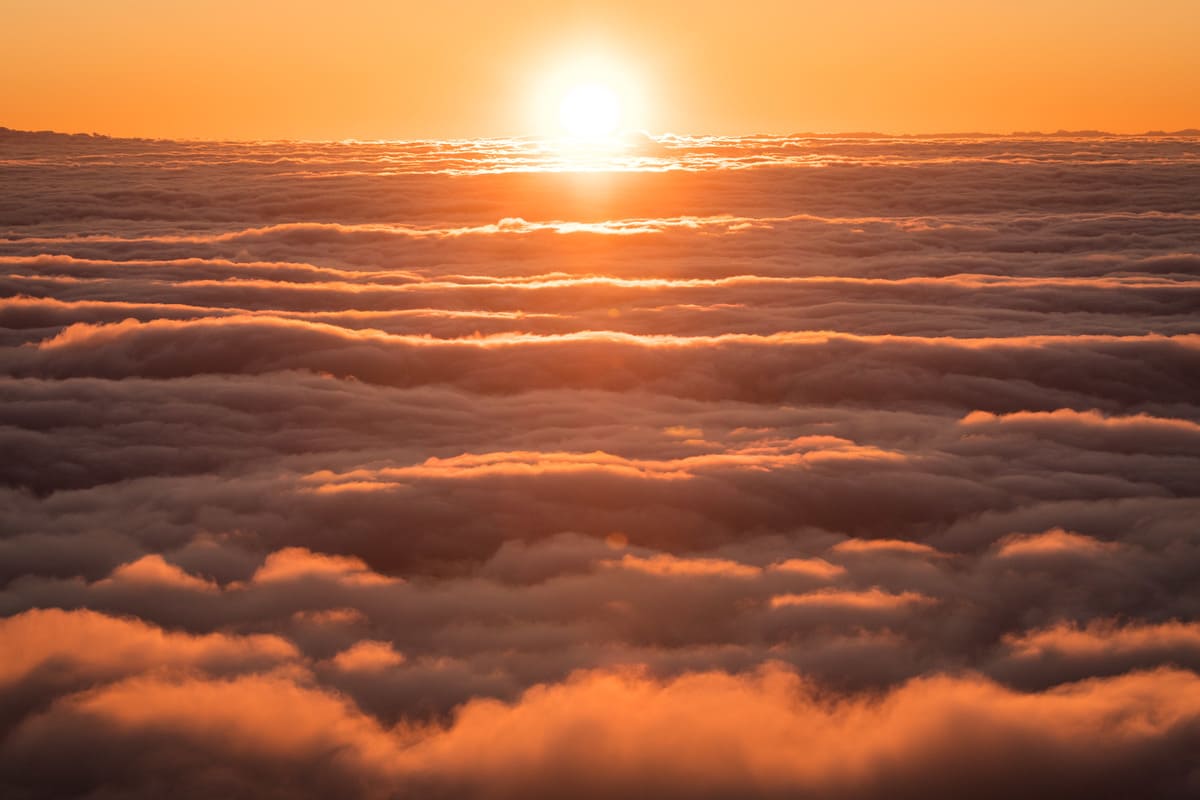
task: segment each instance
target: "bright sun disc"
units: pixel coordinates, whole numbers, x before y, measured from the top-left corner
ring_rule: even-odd
[[[615,133],[621,121],[621,103],[616,93],[607,86],[596,84],[587,84],[574,87],[564,97],[560,106],[560,122],[567,133],[574,137],[586,139],[603,139]]]

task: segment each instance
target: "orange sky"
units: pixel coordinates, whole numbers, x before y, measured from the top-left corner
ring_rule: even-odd
[[[1055,130],[1092,128],[1123,132],[1200,127],[1200,6],[1196,0],[1018,0],[984,2],[861,0],[854,2],[693,2],[628,1],[398,2],[394,0],[171,0],[6,0],[0,38],[0,125],[17,128],[196,138],[361,138],[466,137],[544,133],[563,84],[581,75],[614,83],[625,96],[627,124],[653,132],[726,133],[874,130],[892,132]]]

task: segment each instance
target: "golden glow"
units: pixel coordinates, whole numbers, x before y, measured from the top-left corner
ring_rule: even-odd
[[[587,160],[600,151],[610,151],[624,133],[647,128],[655,123],[647,115],[647,83],[654,75],[654,69],[626,52],[598,45],[573,47],[570,51],[546,51],[528,65],[530,77],[524,85],[529,111],[526,124],[529,132],[546,139],[557,141],[559,153],[568,152],[573,160]]]
[[[607,139],[616,133],[621,122],[622,111],[620,99],[615,91],[603,84],[583,84],[574,87],[567,92],[560,104],[559,116],[562,127],[572,137],[591,140]]]
[[[759,2],[680,5],[666,0],[519,0],[498,14],[494,3],[477,0],[432,5],[356,0],[353,14],[333,14],[322,0],[247,3],[234,0],[114,0],[54,3],[17,0],[5,4],[0,47],[0,125],[14,128],[101,132],[115,135],[220,138],[458,138],[560,135],[559,104],[571,86],[595,82],[611,87],[621,99],[623,129],[690,134],[786,134],[809,131],[941,132],[1094,129],[1132,132],[1200,127],[1200,49],[1194,47],[1200,22],[1196,0],[1114,0],[990,3],[866,0],[858,4]]]

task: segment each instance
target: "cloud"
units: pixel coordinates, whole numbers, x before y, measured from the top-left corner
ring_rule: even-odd
[[[1154,624],[1116,624],[1111,620],[1100,619],[1081,626],[1061,622],[1050,628],[1010,634],[1005,637],[1003,651],[992,671],[1016,683],[1043,685],[1049,682],[1063,683],[1097,675],[1117,675],[1134,670],[1164,665],[1171,665],[1196,670],[1200,664],[1200,628],[1197,624],[1174,621]]]
[[[963,418],[960,424],[973,432],[978,431],[984,434],[1003,428],[1007,433],[1057,441],[1070,445],[1132,453],[1170,453],[1195,454],[1200,448],[1200,425],[1188,419],[1166,418],[1144,414],[1125,416],[1106,416],[1094,410],[1082,412],[1064,408],[1048,412],[1021,412],[999,415],[976,411]]]
[[[909,555],[917,557],[935,557],[941,554],[934,548],[928,545],[913,541],[890,539],[874,539],[870,540],[848,539],[837,544],[832,548],[833,552],[841,554],[862,554],[866,555],[879,554]]]
[[[826,701],[790,672],[769,666],[748,677],[696,672],[665,683],[627,672],[582,672],[564,684],[533,687],[512,705],[480,700],[463,707],[448,726],[387,730],[332,693],[273,675],[210,679],[138,677],[70,697],[21,725],[4,743],[0,756],[8,786],[66,791],[100,783],[134,796],[154,790],[154,763],[172,762],[174,784],[187,793],[274,791],[307,798],[349,791],[366,797],[415,792],[489,797],[612,796],[648,788],[665,796],[786,796],[800,792],[835,797],[942,796],[982,783],[998,796],[1083,791],[1102,798],[1136,790],[1169,797],[1186,792],[1195,776],[1180,755],[1196,745],[1196,675],[1177,671],[1148,672],[1085,682],[1043,693],[1022,695],[977,678],[932,677],[911,682],[879,700]],[[55,771],[45,757],[51,742],[73,769]],[[1007,758],[1025,767],[1012,771]]]
[[[160,586],[188,591],[215,591],[216,585],[212,582],[189,574],[177,566],[166,562],[159,554],[150,554],[132,562],[118,566],[106,581],[116,585],[145,586]]]
[[[290,547],[271,553],[250,579],[254,584],[269,584],[279,582],[294,582],[309,579],[326,579],[339,583],[354,585],[373,585],[386,584],[394,580],[370,571],[362,560],[352,557],[318,554],[301,547]]]
[[[1100,542],[1093,538],[1058,529],[1054,529],[1043,533],[1027,535],[1014,534],[1000,541],[997,545],[996,557],[1004,559],[1023,558],[1027,557],[1032,558],[1078,557],[1083,558],[1096,557],[1103,558],[1119,548],[1116,544]]]
[[[10,656],[6,659],[0,681],[9,686],[53,665],[58,669],[87,675],[126,674],[159,665],[198,665],[212,670],[241,664],[259,665],[285,661],[295,656],[295,648],[284,639],[271,635],[233,637],[216,634],[197,636],[166,632],[138,620],[110,617],[87,610],[33,609],[0,621],[0,638]]]
[[[801,594],[777,595],[771,599],[771,608],[784,608],[791,607],[833,609],[843,608],[868,610],[881,609],[890,609],[911,604],[930,602],[932,599],[916,593],[889,594],[874,588],[864,592],[847,592],[831,590],[824,590]]]
[[[615,567],[661,576],[707,576],[737,578],[758,576],[760,568],[723,559],[705,558],[684,559],[666,555],[659,555],[649,558],[642,558],[631,555],[625,555],[618,561],[604,562]]]
[[[579,172],[533,142],[178,143],[0,132],[7,149],[0,173],[0,512],[0,652],[11,654],[0,667],[0,794],[19,798],[262,797],[1186,797],[1196,794],[1200,594],[1200,346],[1195,136],[664,137],[614,156],[617,172]]]
[[[403,664],[405,660],[403,654],[396,652],[388,642],[361,640],[346,650],[340,652],[333,658],[332,663],[337,669],[348,672],[366,671],[371,672],[392,668]]]

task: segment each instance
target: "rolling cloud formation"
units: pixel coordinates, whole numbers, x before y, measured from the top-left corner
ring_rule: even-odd
[[[1200,797],[1200,137],[1031,137],[649,139],[616,154],[562,155],[530,141],[374,143],[179,143],[0,132],[0,662],[0,795],[17,798],[616,798]]]

